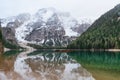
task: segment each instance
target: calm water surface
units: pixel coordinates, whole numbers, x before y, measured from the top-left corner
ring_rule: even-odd
[[[81,63],[82,67],[84,64],[84,66],[89,67],[96,68],[100,69],[109,70],[119,71],[120,73],[120,52],[108,52],[100,51],[102,52],[97,51],[93,52],[87,51],[78,51],[76,52],[71,52],[67,54],[70,56],[71,56],[71,58],[76,60],[77,62]]]
[[[45,51],[36,51],[31,53],[15,51],[8,51],[10,52],[5,52],[5,54],[4,55],[0,55],[0,80],[94,80],[91,73],[90,73],[78,63],[77,58],[76,60],[75,56],[80,56],[80,54],[77,54],[73,55],[70,53],[59,52]]]

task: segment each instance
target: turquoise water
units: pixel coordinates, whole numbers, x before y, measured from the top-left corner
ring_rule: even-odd
[[[119,72],[120,70],[120,53],[118,52],[103,52],[95,51],[97,52],[83,51],[75,51],[67,53],[65,52],[55,52],[51,50],[38,50],[40,51],[35,51],[30,53],[18,51],[10,51],[6,52],[2,55],[0,55],[0,80],[38,80],[94,80],[91,73],[86,69],[83,67],[89,67],[101,70],[113,70],[115,73],[116,71]]]
[[[76,52],[71,52],[67,54],[77,61],[83,65],[95,68],[103,69],[107,70],[111,70],[120,71],[120,52],[106,52],[102,51],[102,52],[97,51],[93,52],[87,51],[80,51]]]

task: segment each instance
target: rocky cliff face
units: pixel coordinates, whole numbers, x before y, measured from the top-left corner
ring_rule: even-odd
[[[2,31],[3,37],[6,41],[12,43],[10,44],[14,44],[17,45],[17,41],[15,37],[15,32],[14,28],[10,27],[12,28],[5,27],[1,29],[3,30]]]
[[[3,28],[3,33],[7,40],[11,41],[16,44],[16,38],[18,42],[24,42],[38,44],[42,46],[65,46],[67,45],[73,40],[87,29],[90,25],[91,24],[87,23],[81,24],[68,13],[59,12],[53,8],[45,8],[41,9],[33,15],[27,14],[29,13],[23,14],[21,14],[17,16],[11,17],[5,19],[1,19],[3,20],[3,22],[2,26],[6,28]],[[6,33],[10,31],[13,31],[8,34]]]

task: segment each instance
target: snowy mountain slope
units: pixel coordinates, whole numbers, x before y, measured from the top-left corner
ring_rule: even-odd
[[[1,19],[3,20],[2,26],[5,27],[14,27],[15,31],[15,36],[19,42],[36,43],[41,45],[54,46],[65,46],[67,45],[73,40],[87,29],[90,25],[89,23],[85,23],[89,25],[79,24],[77,20],[72,17],[71,16],[69,13],[65,13],[61,12],[58,11],[53,8],[42,8],[44,9],[39,9],[35,14],[31,15],[28,13],[21,14],[17,16],[11,17],[5,19]],[[7,25],[10,24],[9,26]]]
[[[23,23],[28,20],[29,20],[31,15],[28,13],[22,13],[24,14],[20,14],[16,16],[9,17],[2,19],[1,18],[2,23],[2,27],[7,27],[7,24],[11,22],[18,22],[22,24]]]

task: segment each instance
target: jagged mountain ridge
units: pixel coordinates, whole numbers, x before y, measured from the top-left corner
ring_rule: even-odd
[[[5,27],[13,27],[15,32],[15,36],[18,42],[24,42],[37,44],[41,45],[54,46],[65,46],[67,45],[73,40],[87,29],[90,25],[89,23],[85,23],[81,24],[74,18],[68,13],[59,12],[53,8],[44,8],[39,10],[33,15],[31,15],[28,13],[21,14],[17,16],[11,17],[5,19],[1,19],[3,20],[2,26]]]

